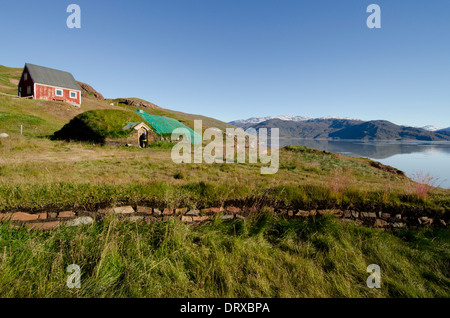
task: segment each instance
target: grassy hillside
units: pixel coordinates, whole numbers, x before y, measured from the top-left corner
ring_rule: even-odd
[[[20,125],[23,125],[24,131],[27,136],[38,135],[50,135],[61,128],[76,116],[86,111],[92,110],[107,109],[125,111],[132,113],[139,108],[121,103],[117,103],[113,100],[109,99],[105,100],[100,100],[95,97],[95,94],[87,92],[85,97],[82,100],[82,106],[79,108],[63,103],[50,101],[38,101],[23,99],[16,99],[0,95],[0,133],[5,132],[9,134],[16,134],[20,132]],[[155,109],[142,108],[148,113],[152,114],[171,117],[176,119],[192,128],[194,119],[201,119],[205,128],[210,127],[215,127],[221,129],[234,126],[218,120],[203,116],[190,114],[161,108],[155,105]],[[23,69],[6,67],[0,65],[0,93],[17,96],[17,85],[12,82],[19,80]],[[143,100],[135,99],[144,103],[152,104]]]
[[[11,212],[95,211],[99,208],[127,204],[174,208],[179,207],[200,208],[218,206],[253,206],[258,209],[251,218],[224,223],[218,217],[210,224],[193,227],[169,218],[156,224],[124,223],[113,217],[89,226],[75,228],[62,227],[46,232],[38,232],[0,221],[0,297],[386,297],[450,297],[449,268],[449,229],[433,227],[385,232],[321,216],[307,220],[286,219],[264,211],[264,205],[281,209],[327,209],[338,208],[359,211],[397,213],[412,219],[423,216],[450,221],[450,191],[408,179],[398,171],[367,159],[347,157],[300,146],[291,146],[280,150],[280,169],[275,175],[261,175],[261,164],[175,164],[171,158],[171,149],[157,145],[153,148],[108,147],[90,143],[55,141],[47,138],[74,118],[82,118],[86,128],[96,132],[120,133],[124,121],[136,121],[135,107],[128,105],[111,106],[111,101],[101,101],[91,96],[83,100],[81,109],[63,103],[17,99],[0,95],[0,132],[8,132],[11,137],[0,140],[0,213]],[[82,288],[75,292],[65,287],[67,265],[76,263],[81,266],[83,274]],[[375,263],[383,267],[382,290],[373,290],[366,288],[367,266]],[[144,111],[160,115],[169,115],[191,126],[195,116],[154,107]],[[221,122],[206,118],[204,123],[220,128]],[[18,134],[22,123],[25,135]]]
[[[0,65],[0,92],[6,94],[17,95],[18,92],[17,88],[17,84],[20,79],[22,72],[23,69],[19,68],[11,68]]]
[[[249,206],[266,204],[281,208],[288,207],[294,209],[319,209],[338,208],[391,213],[399,213],[413,217],[419,215],[448,219],[450,208],[450,191],[416,183],[396,172],[374,164],[370,160],[353,158],[296,147],[289,147],[280,151],[280,168],[276,175],[260,175],[260,164],[173,164],[170,149],[139,149],[102,147],[76,143],[54,142],[47,140],[34,141],[27,138],[6,139],[0,143],[2,166],[0,173],[0,192],[4,194],[0,199],[0,212],[17,211],[28,211],[35,212],[51,210],[84,209],[95,211],[96,207],[125,204],[150,204],[162,207],[176,207],[185,206],[198,208],[227,205]]]
[[[26,99],[17,99],[0,95],[0,131],[15,135],[20,134],[20,125],[23,125],[24,135],[29,137],[36,136],[50,135],[57,130],[61,129],[65,123],[80,112],[78,108],[59,102],[37,101]]]
[[[128,122],[141,122],[142,118],[138,115],[132,112],[128,111],[113,109],[115,110],[109,109],[107,110],[91,110],[78,115],[60,130],[54,133],[54,138],[61,140],[96,141],[94,142],[104,143],[106,137],[117,138],[127,137],[130,133],[122,129]]]
[[[234,126],[228,123],[223,122],[216,119],[201,115],[190,114],[178,111],[165,109],[143,100],[134,98],[131,98],[131,100],[135,100],[143,103],[152,105],[157,107],[141,108],[147,113],[153,115],[165,116],[173,118],[181,122],[187,126],[193,129],[194,127],[194,120],[202,120],[204,128],[212,127],[220,129],[224,131],[227,128],[234,128]],[[123,103],[123,99],[107,100],[109,102],[134,111],[140,107],[134,106]]]
[[[57,230],[45,233],[13,228],[8,224],[0,224],[0,297],[158,297],[162,298],[235,297],[282,297],[286,298],[307,297],[430,297],[450,297],[450,274],[448,264],[450,253],[450,239],[448,230],[401,230],[393,234],[342,223],[332,218],[289,221],[263,214],[246,221],[239,220],[226,224],[217,219],[212,223],[195,228],[176,221],[171,221],[154,224],[120,222],[114,217],[104,222],[78,228],[61,227]],[[81,268],[81,288],[77,290],[68,289],[65,284],[68,276],[66,266],[77,263]],[[365,283],[369,274],[365,271],[369,264],[378,264],[381,268],[381,289],[369,289]]]

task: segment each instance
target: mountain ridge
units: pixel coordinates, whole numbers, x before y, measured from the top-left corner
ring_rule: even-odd
[[[244,125],[252,123],[252,124],[256,124],[269,120],[273,119],[277,119],[289,121],[304,121],[318,119],[339,119],[358,120],[360,119],[354,119],[354,118],[335,116],[328,116],[317,118],[306,116],[285,115],[282,115],[278,116],[273,116],[257,117],[253,117],[246,119],[242,119],[229,122],[231,124],[239,126],[240,125]]]
[[[236,121],[229,122],[244,129],[253,128],[257,130],[261,128],[280,128],[280,138],[300,138],[350,140],[348,139],[363,140],[409,140],[432,141],[450,141],[450,129],[447,131],[443,130],[431,131],[421,128],[397,125],[391,122],[384,120],[378,120],[366,121],[355,119],[343,119],[330,116],[321,118],[298,121],[294,121],[284,120],[276,118],[257,123],[250,123],[242,124]]]

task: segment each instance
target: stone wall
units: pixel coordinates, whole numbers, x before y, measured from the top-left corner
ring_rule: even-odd
[[[210,221],[216,216],[227,222],[238,218],[244,220],[248,217],[264,211],[288,218],[314,218],[331,215],[345,222],[353,222],[358,225],[375,227],[385,230],[399,228],[429,226],[436,227],[448,227],[447,222],[443,219],[435,219],[428,217],[407,217],[400,214],[393,215],[389,213],[377,212],[364,212],[334,209],[309,211],[303,210],[276,209],[272,207],[245,207],[241,208],[233,206],[223,207],[213,207],[204,209],[172,208],[159,208],[144,206],[121,206],[101,209],[94,211],[79,211],[45,212],[34,214],[20,212],[0,214],[0,222],[10,221],[14,226],[25,226],[31,229],[50,230],[62,225],[69,226],[76,226],[88,224],[98,221],[111,214],[119,216],[120,220],[131,222],[158,222],[172,219],[176,219],[186,223],[195,225]]]

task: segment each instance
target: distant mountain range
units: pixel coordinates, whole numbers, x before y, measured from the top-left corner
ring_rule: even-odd
[[[229,123],[231,124],[240,127],[241,127],[248,124],[257,124],[266,121],[274,119],[278,119],[288,121],[302,121],[313,120],[314,118],[306,116],[283,115],[282,115],[280,116],[275,116],[257,117],[253,117],[248,119],[236,120]],[[332,116],[328,116],[326,117],[316,118],[319,119],[341,119],[358,120],[352,118],[342,117]]]
[[[433,141],[450,141],[450,128],[442,129],[432,126],[428,126],[421,128],[414,127],[400,126],[384,120],[364,121],[356,119],[329,116],[315,119],[303,116],[282,116],[256,117],[245,120],[237,120],[229,123],[244,129],[253,128],[257,129],[262,128],[280,128],[280,137],[287,138],[337,139],[378,140],[410,140]]]

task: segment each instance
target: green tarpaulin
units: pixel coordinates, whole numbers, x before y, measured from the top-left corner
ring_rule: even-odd
[[[193,130],[175,119],[167,117],[155,115],[151,115],[142,110],[134,111],[139,115],[154,129],[157,134],[162,135],[172,134],[173,130],[177,128],[182,128],[186,129],[189,133],[187,137],[190,139],[191,143],[196,144],[201,141],[201,136]]]

